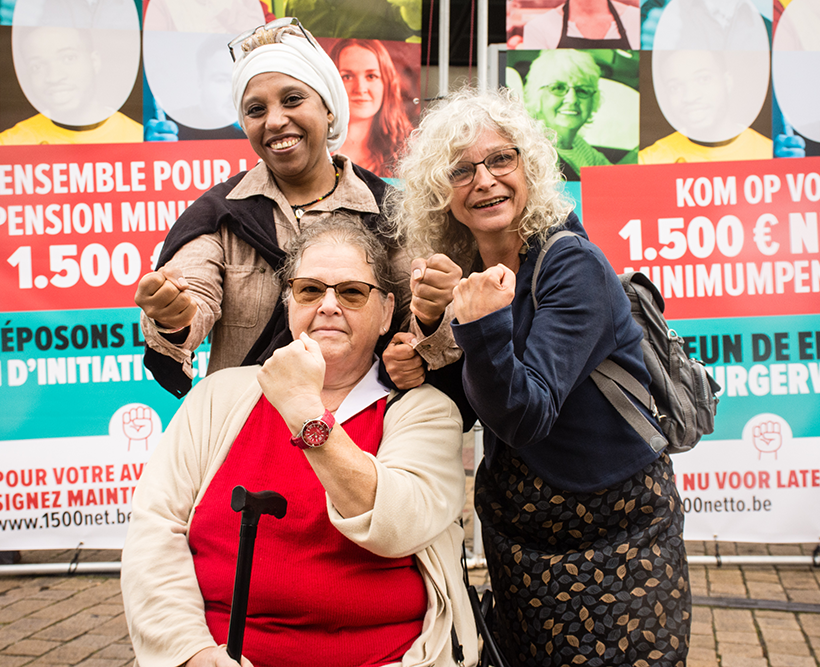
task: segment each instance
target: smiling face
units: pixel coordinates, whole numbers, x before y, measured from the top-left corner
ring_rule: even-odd
[[[598,87],[582,74],[569,69],[563,72],[557,72],[544,83],[540,91],[540,103],[538,117],[548,127],[556,131],[560,135],[568,134],[574,137],[583,125],[589,120],[593,110]],[[566,90],[565,95],[557,94]]]
[[[284,74],[272,72],[255,75],[249,82],[244,93],[241,106],[246,133],[253,148],[275,176],[291,182],[312,179],[327,163],[327,139],[331,115],[318,93],[303,82]]]
[[[519,160],[518,168],[504,176],[492,176],[483,164],[477,165],[475,175],[471,184],[453,188],[453,197],[449,210],[458,221],[468,227],[479,244],[479,248],[486,241],[491,243],[501,235],[502,239],[511,232],[516,232],[528,198],[528,189],[523,160]],[[460,161],[477,162],[483,160],[489,155],[501,149],[512,146],[511,142],[494,130],[485,129],[474,144],[461,155]]]
[[[356,45],[352,45],[342,50],[339,56],[339,70],[349,99],[351,120],[371,118],[377,114],[381,107],[384,95],[384,83],[376,54],[366,48]]]
[[[304,332],[319,344],[327,366],[327,377],[362,377],[372,364],[375,347],[379,337],[389,328],[394,302],[392,294],[386,296],[378,290],[372,290],[366,305],[360,309],[352,309],[340,306],[333,289],[328,289],[320,301],[311,305],[298,305],[291,294],[287,301],[289,326],[294,339]],[[367,282],[375,285],[377,281],[363,249],[356,246],[320,241],[304,250],[293,278],[313,278],[330,285],[351,280]]]

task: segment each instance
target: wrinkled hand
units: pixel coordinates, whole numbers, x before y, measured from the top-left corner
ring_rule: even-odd
[[[411,277],[410,286],[412,295],[410,309],[423,325],[430,327],[436,327],[440,321],[446,308],[453,299],[453,290],[461,278],[462,274],[460,267],[448,257],[442,254],[434,254],[429,259],[420,258],[414,259],[411,263]]]
[[[471,322],[511,304],[514,298],[516,281],[515,275],[506,265],[499,264],[479,273],[473,273],[467,278],[460,281],[454,292],[454,311],[459,323]]]
[[[186,667],[236,667],[237,663],[228,655],[226,647],[222,646],[204,649],[200,651],[187,661]],[[245,657],[241,655],[241,667],[253,667],[252,663]]]
[[[183,328],[190,325],[193,320],[197,310],[197,305],[187,292],[189,285],[179,270],[162,267],[157,271],[149,273],[141,278],[135,297],[135,303],[152,319],[161,327],[170,329]]]
[[[319,344],[303,332],[298,339],[286,346],[275,351],[272,357],[268,359],[258,373],[257,378],[266,398],[281,415],[293,432],[298,431],[305,420],[322,414],[324,410],[321,400],[321,393],[324,385],[325,363]]]
[[[395,334],[390,343],[384,351],[382,357],[387,371],[391,379],[398,389],[405,390],[419,386],[425,381],[425,370],[422,358],[413,347],[417,342],[414,336],[408,332],[400,332]]]

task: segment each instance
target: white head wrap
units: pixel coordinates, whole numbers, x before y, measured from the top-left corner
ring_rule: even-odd
[[[234,64],[232,79],[232,98],[238,114],[240,124],[244,129],[244,120],[241,103],[247,85],[251,78],[262,73],[277,72],[293,77],[314,89],[320,96],[333,116],[327,142],[328,151],[334,152],[341,148],[346,138],[349,120],[349,103],[342,79],[335,65],[326,52],[303,37],[290,34],[283,34],[281,43],[267,44],[255,48]]]

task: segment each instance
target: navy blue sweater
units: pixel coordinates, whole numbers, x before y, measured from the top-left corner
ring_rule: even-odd
[[[582,236],[557,239],[544,260],[536,286],[537,312],[532,302],[531,280],[541,245],[533,242],[516,276],[515,297],[511,305],[470,323],[453,323],[454,338],[464,352],[462,374],[463,389],[470,404],[485,428],[485,455],[490,466],[499,447],[509,446],[534,472],[555,488],[577,492],[597,491],[626,479],[656,459],[657,455],[611,405],[589,377],[590,372],[608,356],[648,387],[649,379],[640,347],[642,331],[630,314],[630,304],[618,278],[602,251],[589,240],[576,215],[572,213],[564,227]]]

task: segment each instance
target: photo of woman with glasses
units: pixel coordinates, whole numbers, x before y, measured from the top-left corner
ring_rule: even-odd
[[[555,134],[554,141],[567,180],[580,180],[580,167],[616,164],[635,164],[637,156],[637,135],[634,150],[628,150],[594,147],[584,139],[583,132],[602,105],[601,82],[601,69],[591,53],[572,49],[543,50],[530,65],[524,86],[525,105],[529,113]]]
[[[271,277],[285,255],[281,248],[305,227],[340,210],[356,215],[366,227],[379,228],[380,206],[389,185],[339,152],[347,136],[349,116],[348,99],[342,79],[332,60],[296,19],[282,18],[239,36],[230,43],[233,64],[231,92],[240,123],[260,161],[252,168],[212,188],[184,211],[167,236],[156,270],[141,278],[134,301],[143,309],[141,323],[146,344],[145,363],[161,385],[179,397],[191,388],[193,351],[211,334],[211,348],[208,373],[244,362],[250,351],[267,346],[271,331],[284,333],[282,306],[278,304],[279,288]]]
[[[357,164],[381,176],[392,177],[392,168],[399,149],[412,129],[412,124],[406,113],[402,97],[401,80],[389,53],[380,40],[349,39],[336,42],[329,54],[339,70],[347,92],[350,108],[350,120],[347,139],[340,150]]]

